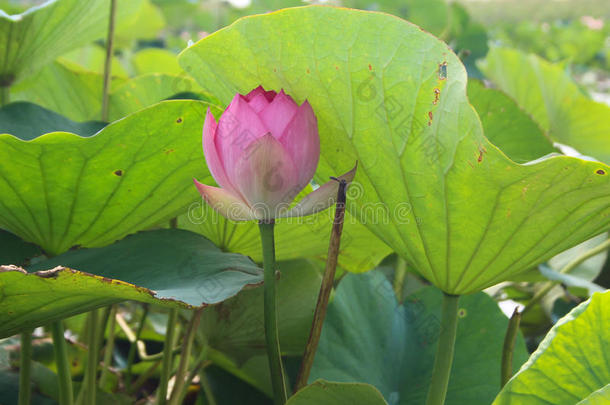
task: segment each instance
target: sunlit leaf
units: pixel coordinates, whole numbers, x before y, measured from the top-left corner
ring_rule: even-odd
[[[574,309],[555,324],[527,362],[520,370],[505,386],[493,403],[495,405],[509,405],[526,403],[531,405],[546,404],[565,405],[578,403],[588,404],[605,403],[603,398],[608,396],[607,384],[610,379],[610,363],[607,359],[610,347],[610,292],[595,293],[591,298]],[[586,397],[590,402],[583,401]]]
[[[389,15],[336,8],[312,6],[245,18],[186,49],[179,57],[181,66],[224,103],[228,103],[236,92],[244,93],[261,84],[271,90],[283,88],[299,102],[308,99],[316,112],[320,133],[322,154],[316,178],[319,182],[349,169],[355,160],[360,161],[355,181],[361,185],[362,194],[348,203],[350,212],[436,286],[449,293],[464,294],[475,292],[527,270],[560,252],[608,229],[610,224],[610,166],[566,157],[549,158],[531,165],[516,165],[484,137],[480,121],[466,97],[466,73],[462,64],[445,44],[414,26]]]
[[[65,132],[54,132],[26,142],[10,135],[0,135],[0,226],[31,242],[38,244],[49,254],[55,255],[66,251],[73,246],[96,247],[109,244],[131,233],[144,229],[175,216],[200,198],[192,183],[192,177],[206,179],[209,175],[201,154],[201,131],[206,105],[195,101],[168,101],[153,106],[107,126],[95,136],[84,138]]]
[[[581,153],[594,157],[610,164],[610,143],[607,138],[610,131],[610,107],[587,98],[560,65],[550,63],[535,55],[505,48],[493,48],[480,66],[483,71],[497,86],[515,99],[519,105],[535,119],[544,130],[548,131],[550,137],[557,142],[574,147]]]

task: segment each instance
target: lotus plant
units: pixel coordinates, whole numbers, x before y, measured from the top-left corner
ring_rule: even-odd
[[[203,129],[203,150],[209,170],[220,187],[202,184],[195,180],[195,184],[207,203],[226,218],[237,221],[258,220],[263,250],[265,331],[275,404],[282,405],[287,399],[284,375],[278,336],[275,286],[276,276],[274,245],[274,223],[276,218],[306,216],[325,209],[334,203],[339,185],[351,182],[355,174],[356,168],[328,182],[307,195],[291,208],[292,201],[311,181],[318,165],[320,146],[316,117],[310,104],[305,100],[300,106],[282,90],[278,93],[266,90],[261,85],[244,96],[237,93],[217,123],[208,109]]]

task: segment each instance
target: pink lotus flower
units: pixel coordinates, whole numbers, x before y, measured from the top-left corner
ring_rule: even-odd
[[[224,216],[233,220],[268,220],[273,218],[303,216],[324,210],[334,203],[339,182],[331,180],[303,198],[294,207],[290,208],[291,203],[299,192],[308,185],[314,174],[319,160],[320,148],[316,116],[307,100],[300,106],[282,90],[279,94],[273,91],[266,91],[260,86],[246,95],[237,94],[227,108],[218,123],[208,109],[203,129],[203,149],[208,168],[220,188],[202,184],[194,180],[199,191],[209,205]],[[355,174],[355,168],[339,178],[351,182]]]

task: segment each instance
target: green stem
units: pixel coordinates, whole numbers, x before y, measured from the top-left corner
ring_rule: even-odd
[[[503,347],[501,369],[501,388],[509,381],[512,376],[513,366],[513,355],[516,339],[518,334],[521,317],[521,314],[516,307],[509,321]]]
[[[161,370],[161,374],[157,394],[157,405],[165,405],[167,400],[168,381],[170,377],[171,370],[173,362],[173,351],[178,310],[173,307],[170,311],[167,323]]]
[[[199,373],[200,383],[205,397],[207,401],[208,405],[217,405],[217,402],[214,395],[208,379],[206,373],[205,368],[202,368]]]
[[[202,307],[195,311],[189,323],[183,342],[183,349],[180,358],[178,369],[175,376],[175,383],[169,403],[171,405],[178,405],[181,403],[180,398],[184,385],[186,384],[188,368],[190,358],[193,344],[201,315],[204,308]]]
[[[29,405],[31,397],[31,385],[30,381],[31,367],[32,341],[32,330],[21,333],[20,365],[19,392],[18,405]]]
[[[132,375],[132,370],[133,364],[135,360],[135,356],[137,348],[138,341],[139,341],[146,322],[147,317],[149,308],[147,304],[144,304],[143,309],[143,313],[135,336],[135,340],[131,342],[128,354],[126,371],[125,380],[125,386],[130,387],[131,383]]]
[[[329,245],[325,270],[311,327],[308,341],[306,345],[300,369],[297,378],[295,386],[295,393],[307,384],[319,342],[327,310],[330,294],[332,290],[335,277],[338,258],[345,211],[347,181],[341,180],[339,185],[334,220]]]
[[[458,316],[458,309],[459,295],[443,294],[442,310],[439,340],[432,374],[432,378],[427,397],[426,405],[443,405],[445,401],[453,360]]]
[[[96,401],[97,385],[97,371],[99,360],[99,351],[101,338],[99,328],[99,314],[97,309],[90,312],[90,319],[88,339],[88,352],[87,369],[85,377],[85,385],[86,393],[84,398],[87,405],[95,405]]]
[[[559,272],[561,274],[568,274],[579,265],[590,258],[595,256],[609,249],[610,247],[610,238],[599,245],[587,251],[564,266]],[[537,291],[521,312],[521,316],[529,311],[544,298],[549,291],[558,283],[554,281],[548,281]]]
[[[111,76],[112,58],[114,42],[114,34],[116,10],[116,0],[110,0],[110,10],[109,21],[106,44],[106,54],[104,68],[104,70],[102,100],[102,108],[101,117],[102,121],[108,121],[108,104],[110,80]]]
[[[395,272],[393,287],[395,294],[396,298],[400,303],[402,300],[403,292],[405,280],[407,272],[407,265],[406,261],[402,258],[398,256]]]
[[[0,107],[5,105],[9,103],[10,101],[10,86],[1,86],[0,84]]]
[[[59,405],[73,405],[73,390],[69,363],[67,353],[67,346],[64,335],[64,330],[62,321],[55,321],[51,326],[57,372],[59,387]]]
[[[262,244],[263,256],[264,278],[264,320],[267,351],[274,395],[274,405],[282,405],[287,401],[287,397],[283,367],[279,343],[279,336],[277,322],[277,307],[275,250],[274,239],[274,220],[268,221],[259,221],[259,227]]]
[[[111,366],[115,340],[116,316],[117,309],[117,305],[112,305],[109,312],[108,317],[108,337],[104,351],[103,366],[99,383],[99,387],[102,388],[106,385],[110,371]]]

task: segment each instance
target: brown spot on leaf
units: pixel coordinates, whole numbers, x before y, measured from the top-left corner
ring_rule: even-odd
[[[372,67],[370,63],[368,66],[369,71],[372,71]]]
[[[596,174],[600,175],[604,175],[606,174],[605,170],[601,169],[598,169],[596,172]]]
[[[168,155],[174,152],[176,150],[172,148],[171,148],[166,150],[163,152],[167,155]]]
[[[306,71],[309,75],[310,71],[310,70],[309,67]]]
[[[483,150],[479,150],[479,155],[477,159],[478,163],[481,163],[483,159]]]
[[[177,124],[182,123],[182,119],[180,116],[176,121]]]
[[[118,169],[114,171],[114,175],[119,176],[119,177],[123,175],[123,171],[120,169]]]
[[[428,114],[429,121],[428,122],[428,126],[431,126],[433,118],[433,114],[432,111],[429,111]]]

